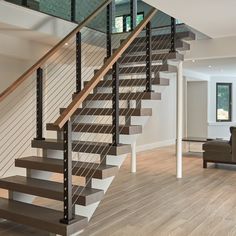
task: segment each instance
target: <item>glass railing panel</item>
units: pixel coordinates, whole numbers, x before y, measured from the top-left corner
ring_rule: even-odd
[[[57,0],[5,0],[8,2],[24,7],[44,13],[66,20],[71,21],[76,21],[76,22],[80,23],[94,11],[101,5],[106,1],[104,0],[65,0],[61,1]],[[74,18],[73,20],[73,16],[74,14]]]

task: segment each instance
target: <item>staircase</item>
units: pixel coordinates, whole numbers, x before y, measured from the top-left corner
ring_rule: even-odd
[[[142,101],[161,101],[161,93],[157,91],[160,86],[169,86],[169,79],[164,75],[175,74],[178,61],[183,60],[184,56],[179,52],[191,49],[187,41],[195,40],[195,35],[190,31],[177,32],[173,21],[167,32],[152,35],[151,19],[159,12],[155,9],[151,9],[144,19],[138,26],[134,26],[131,32],[123,39],[111,34],[111,27],[109,20],[111,16],[111,0],[107,0],[90,15],[67,36],[22,76],[10,87],[1,94],[0,102],[7,106],[4,102],[20,86],[32,75],[37,73],[36,126],[36,136],[31,143],[31,147],[41,154],[29,156],[22,156],[13,160],[15,167],[24,169],[27,175],[16,175],[0,179],[0,188],[9,191],[9,199],[0,198],[0,218],[36,228],[52,233],[62,235],[70,235],[80,232],[85,228],[127,155],[131,153],[131,144],[143,131],[143,123],[133,124],[132,119],[136,117],[145,118],[152,116],[152,105],[145,107]],[[47,123],[45,127],[48,138],[44,136],[44,125],[43,121],[45,101],[43,101],[43,66],[73,38],[75,43],[69,50],[64,49],[63,56],[70,51],[76,53],[76,64],[72,69],[75,74],[71,77],[76,78],[76,91],[71,92],[66,88],[63,94],[68,92],[70,99],[69,103],[64,106],[61,101],[54,108],[58,112],[57,119]],[[96,47],[97,50],[101,50],[101,67],[96,69],[90,68],[85,75],[92,74],[88,81],[82,81],[81,54],[81,33],[86,25],[99,16],[105,9],[108,22],[106,36],[107,41],[105,46]],[[52,208],[34,205],[35,197],[40,197],[57,201]],[[117,48],[112,48],[111,35],[119,42]],[[62,177],[60,182],[53,181],[55,174]],[[63,85],[59,90],[63,90]]]

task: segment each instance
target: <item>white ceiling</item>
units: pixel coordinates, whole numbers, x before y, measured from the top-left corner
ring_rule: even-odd
[[[236,58],[220,58],[222,59],[218,59],[198,60],[194,61],[196,62],[190,61],[185,61],[184,64],[184,69],[186,69],[193,72],[202,74],[206,75],[210,77],[215,76],[223,76],[221,77],[230,76],[235,76],[236,78]]]
[[[236,0],[143,0],[147,3],[176,18],[181,20],[185,23],[212,38],[224,37],[236,35]]]

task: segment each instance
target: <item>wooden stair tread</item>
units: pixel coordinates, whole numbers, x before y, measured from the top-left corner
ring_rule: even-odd
[[[0,198],[0,217],[7,220],[13,221],[17,223],[44,230],[48,232],[54,233],[62,235],[70,235],[80,231],[84,229],[87,225],[88,221],[86,217],[78,216],[75,217],[75,222],[69,225],[63,224],[59,222],[63,217],[63,212],[59,211],[29,204],[8,199]]]
[[[170,50],[171,46],[171,40],[169,39],[163,39],[158,42],[152,42],[152,51]],[[124,54],[137,53],[135,52],[145,51],[146,53],[146,43],[144,42],[138,42],[140,43],[132,44],[131,44],[127,50],[126,50]],[[189,43],[180,40],[176,40],[176,50],[181,51],[185,51],[190,49],[190,47]]]
[[[100,116],[98,115],[105,116],[111,116],[113,112],[114,111],[110,108],[78,108],[74,114],[75,116],[80,115],[89,115]],[[120,108],[119,110],[120,116],[152,116],[152,109],[150,108]],[[62,112],[63,112],[65,108],[63,108],[59,110]]]
[[[109,143],[96,142],[84,141],[73,141],[72,145],[72,149],[74,152],[89,153],[104,155],[121,155],[130,153],[131,149],[130,145],[124,144],[120,144],[117,146],[113,146]],[[32,144],[31,142],[33,148],[39,148],[55,150],[63,150],[63,142],[62,140],[52,139],[47,139],[45,140],[32,140]]]
[[[133,65],[131,66],[123,67],[119,68],[119,75],[123,75],[140,74],[146,74],[146,65],[133,66]],[[159,72],[167,72],[171,71],[171,66],[167,65],[169,64],[164,64],[162,65],[156,65],[152,66],[152,72],[157,74]],[[112,70],[109,70],[107,74],[105,75],[107,76],[112,74]],[[95,74],[97,71],[98,70],[95,70]]]
[[[156,62],[157,61],[161,63],[162,61],[162,63],[167,60],[172,60],[183,61],[184,59],[184,55],[177,52],[173,53],[171,53],[167,52],[169,53],[160,53],[158,54],[152,53],[152,62]],[[145,55],[135,55],[135,56],[131,54],[132,55],[125,55],[119,59],[119,63],[122,65],[124,65],[128,64],[132,65],[132,63],[146,63],[146,60],[147,56]]]
[[[0,179],[0,188],[23,193],[42,197],[60,201],[63,201],[63,184],[61,183],[50,181],[45,180],[37,179],[21,176],[12,176],[6,178]],[[73,186],[77,190],[77,194],[75,194],[76,203],[80,205],[86,206],[99,201],[103,198],[104,194],[103,190],[94,189],[86,187],[79,186]]]
[[[161,100],[161,95],[160,93],[150,92],[137,92],[135,93],[120,93],[119,95],[119,99],[122,100]],[[97,93],[95,94],[91,94],[87,96],[86,100],[92,100],[96,101],[97,100],[111,100],[113,97],[114,96],[110,93]]]
[[[146,78],[139,78],[135,79],[120,79],[119,82],[119,86],[122,87],[131,87],[136,86],[140,87],[141,86],[145,87],[146,85]],[[167,86],[169,85],[169,79],[163,78],[159,78],[157,77],[152,79],[152,85]],[[112,85],[112,80],[110,79],[105,79],[107,80],[103,80],[98,83],[97,87],[111,87]],[[86,82],[85,85],[87,84]]]
[[[196,39],[196,37],[194,33],[188,30],[186,30],[182,32],[176,32],[176,39],[188,41],[191,41]],[[165,39],[163,40],[167,40],[169,39],[170,41],[170,33],[166,33],[158,35],[153,35],[152,38],[152,42],[155,43],[155,41],[159,41]],[[133,44],[135,44],[139,42],[145,42],[145,36],[141,37],[137,37],[132,43]],[[122,43],[125,40],[121,40]]]
[[[92,177],[98,179],[102,179],[114,176],[116,173],[118,169],[116,166],[114,166],[102,164],[83,162],[79,162],[73,161],[73,175],[75,175],[85,177]],[[18,167],[24,167],[22,168],[41,170],[58,173],[63,173],[63,160],[50,158],[33,156],[29,156],[31,157],[26,157],[18,159],[15,160],[15,166]]]
[[[79,132],[98,133],[104,133],[108,134],[112,133],[113,129],[112,131],[113,126],[110,124],[97,124],[91,123],[81,124],[74,123],[72,127],[72,131],[75,132]],[[142,126],[140,125],[121,125],[119,126],[120,134],[127,135],[139,134],[142,133]],[[52,123],[48,123],[50,124],[47,124],[47,130],[53,130],[57,131],[58,129],[59,128]]]

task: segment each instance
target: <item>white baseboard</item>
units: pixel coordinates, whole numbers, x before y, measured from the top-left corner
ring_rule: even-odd
[[[170,139],[172,140],[166,140],[153,143],[141,145],[137,146],[137,152],[140,152],[154,149],[163,147],[173,145],[175,144],[175,139]]]

